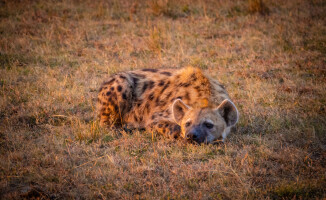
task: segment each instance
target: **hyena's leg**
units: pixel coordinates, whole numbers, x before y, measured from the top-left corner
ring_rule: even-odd
[[[181,133],[181,127],[177,124],[170,121],[163,120],[161,121],[155,121],[151,122],[147,128],[148,131],[155,131],[162,134],[167,136],[171,138],[178,138]]]
[[[124,122],[124,115],[131,109],[132,101],[132,93],[133,88],[134,88],[132,84],[129,80],[127,74],[118,74],[113,76],[106,82],[104,82],[99,91],[97,105],[99,113],[100,123],[102,126],[106,124],[107,125],[122,125]]]

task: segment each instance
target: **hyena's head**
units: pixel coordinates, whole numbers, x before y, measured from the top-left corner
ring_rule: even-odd
[[[203,108],[192,108],[187,105],[181,100],[177,98],[172,106],[173,116],[175,120],[181,127],[182,133],[182,137],[188,140],[194,141],[198,143],[211,143],[217,140],[224,140],[230,131],[231,127],[237,123],[239,115],[238,111],[234,104],[229,100],[224,100],[218,107],[214,108],[207,107]]]

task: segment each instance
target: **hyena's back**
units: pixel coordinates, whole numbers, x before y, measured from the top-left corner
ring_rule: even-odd
[[[161,96],[159,92],[164,88],[167,89],[168,85],[168,80],[176,70],[172,69],[163,70],[153,69],[144,69],[119,73],[112,76],[105,82],[102,85],[99,90],[97,108],[98,106],[100,120],[101,124],[118,125],[126,123],[132,124],[136,127],[145,127],[144,119],[154,110],[155,105],[153,102],[161,102],[157,96]]]

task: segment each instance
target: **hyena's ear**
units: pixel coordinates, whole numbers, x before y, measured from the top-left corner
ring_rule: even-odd
[[[188,109],[189,111],[190,107],[184,103],[181,99],[177,99],[173,102],[172,107],[172,114],[177,124],[180,124],[182,119],[187,111]]]
[[[239,113],[236,107],[233,103],[233,102],[227,99],[225,99],[216,109],[219,113],[225,120],[228,127],[230,126],[234,126],[238,121],[239,117]]]

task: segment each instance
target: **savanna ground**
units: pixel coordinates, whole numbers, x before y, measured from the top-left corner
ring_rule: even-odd
[[[199,199],[322,199],[326,197],[326,89],[326,2],[322,0],[264,1],[208,1],[173,0],[149,1],[9,1],[0,1],[0,174],[0,199],[36,198],[45,199]],[[241,115],[237,128],[223,145],[195,145],[165,138],[154,133],[135,131],[127,133],[122,130],[101,129],[95,116],[95,106],[97,91],[104,78],[116,72],[141,68],[181,67],[191,65],[201,68],[225,84]]]

